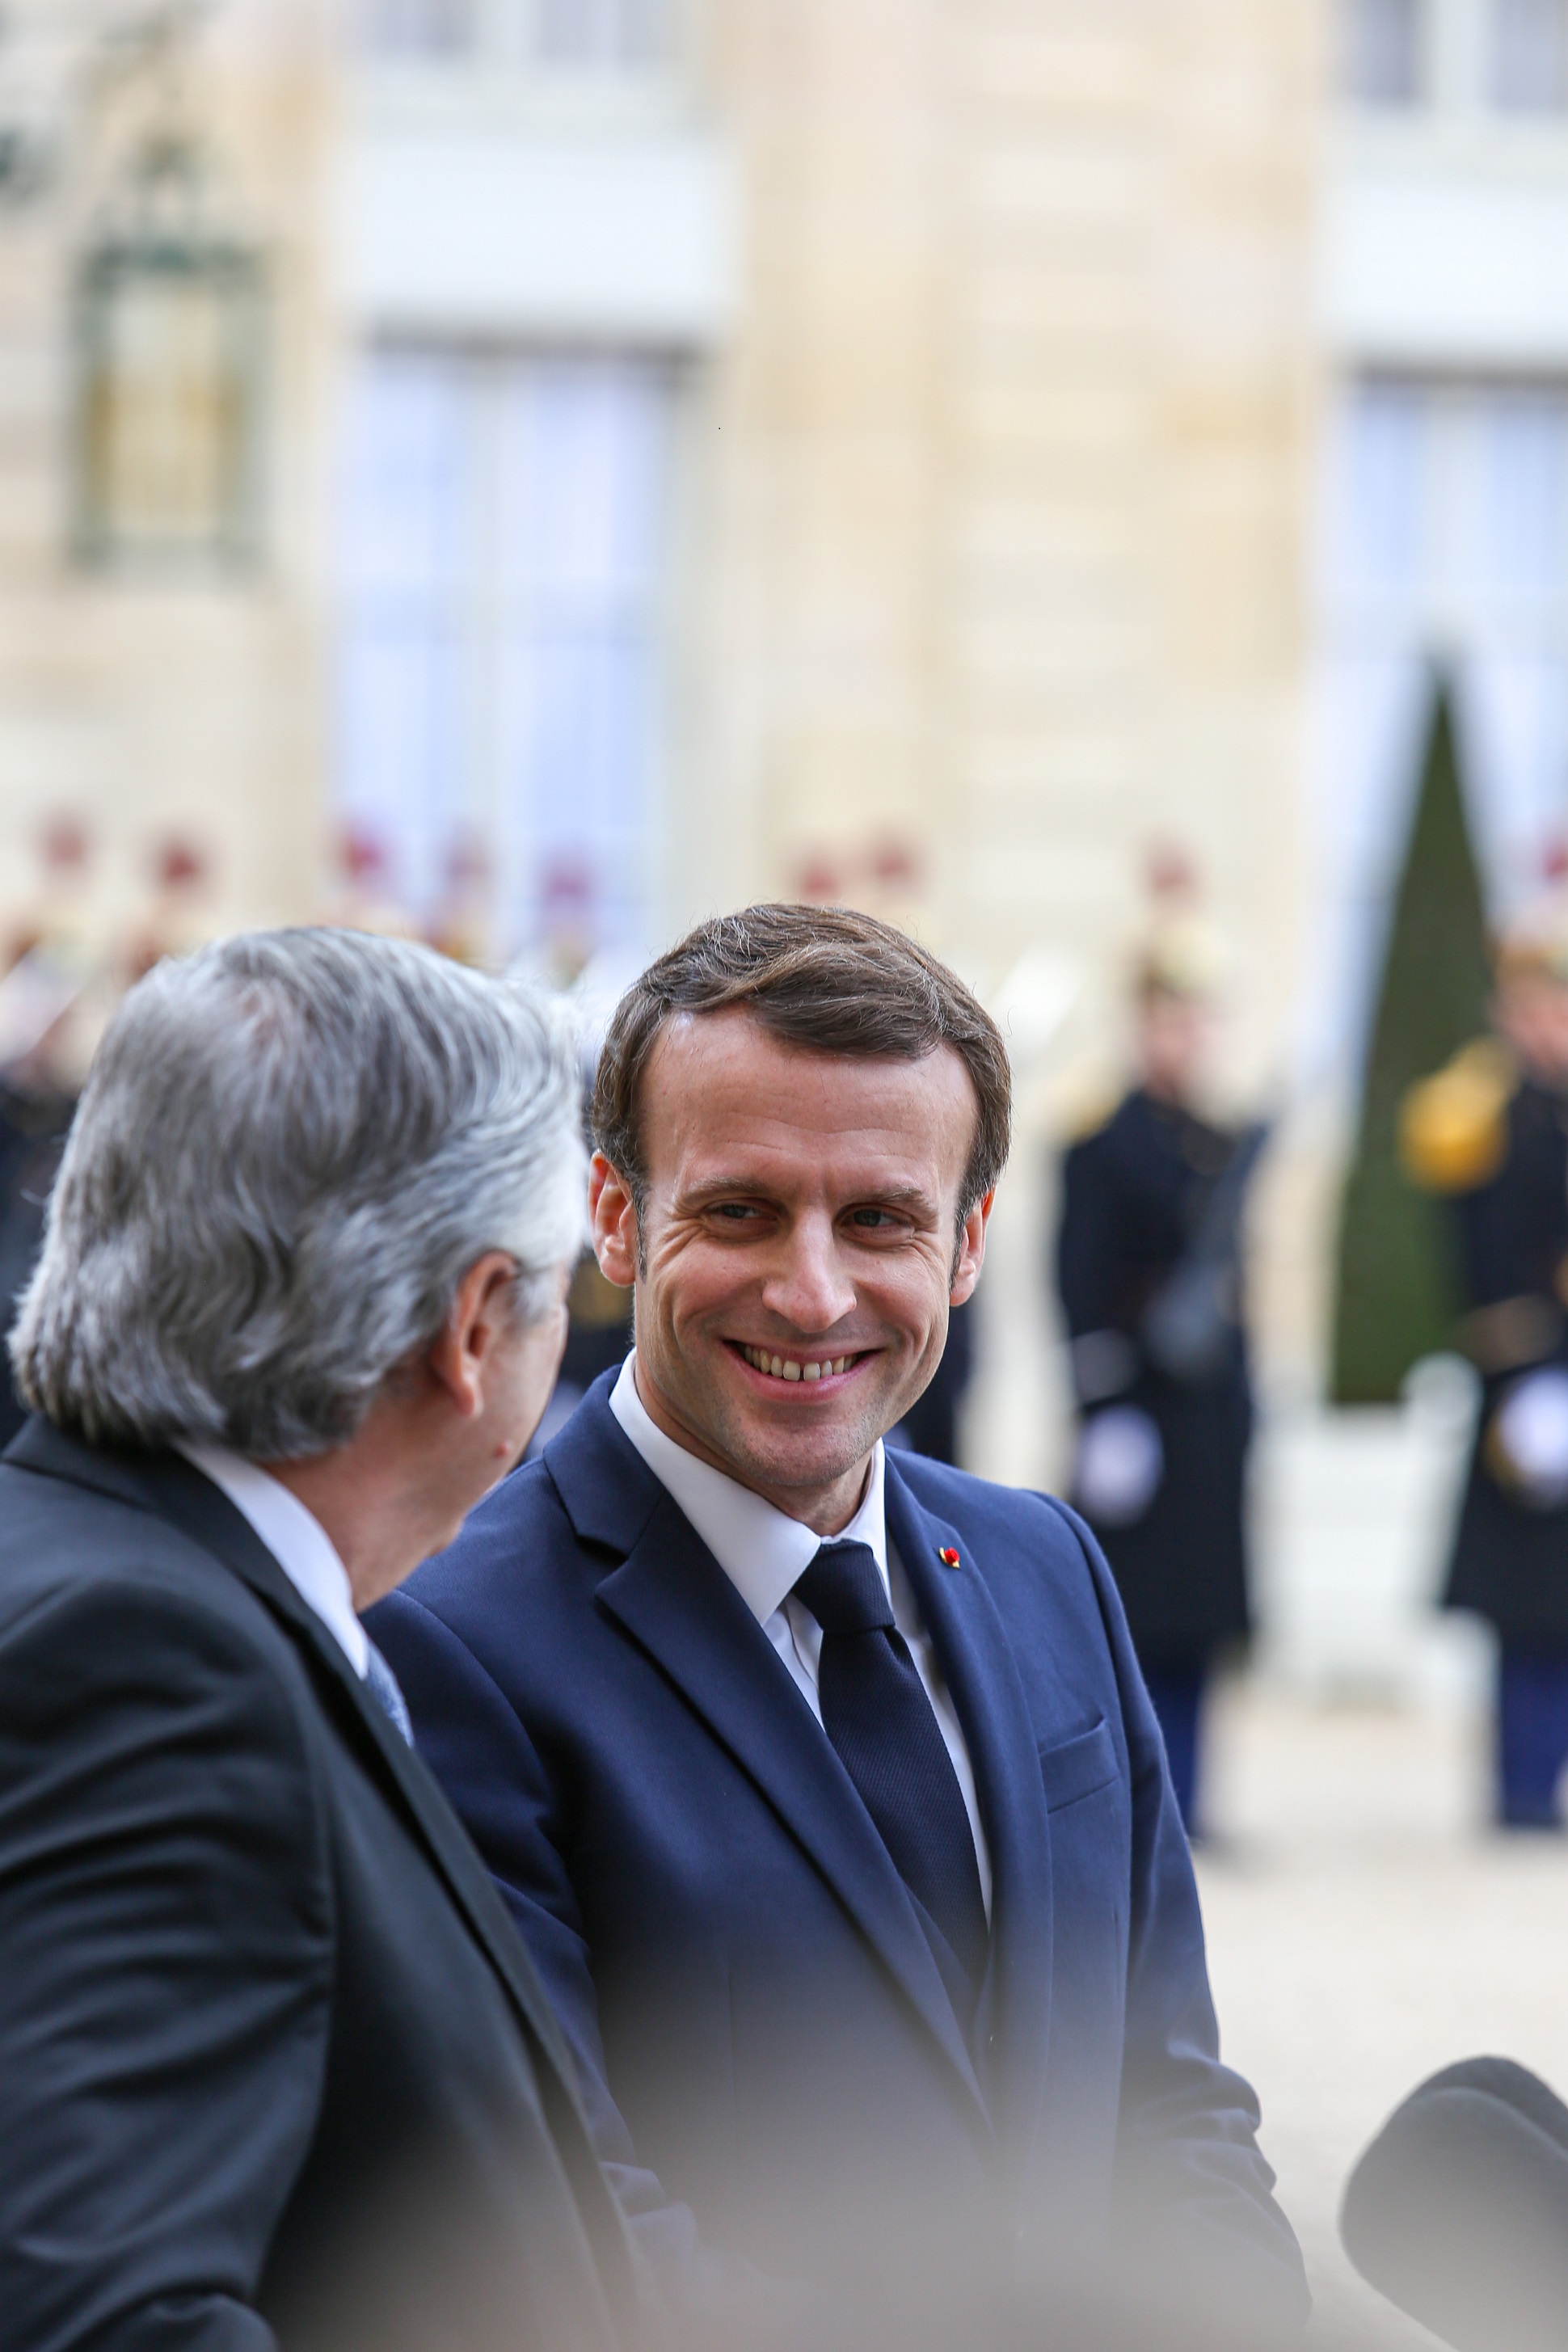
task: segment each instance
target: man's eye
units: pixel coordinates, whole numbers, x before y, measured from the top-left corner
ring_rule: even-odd
[[[711,1213],[727,1221],[739,1222],[752,1219],[758,1213],[754,1206],[748,1203],[729,1202],[716,1204]]]
[[[853,1212],[853,1222],[858,1227],[873,1230],[895,1225],[899,1221],[889,1212],[877,1208],[862,1208]]]

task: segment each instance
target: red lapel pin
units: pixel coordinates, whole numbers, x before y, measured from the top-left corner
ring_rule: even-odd
[[[943,1547],[939,1551],[939,1558],[948,1568],[956,1568],[960,1566],[960,1555],[957,1549],[951,1547]]]

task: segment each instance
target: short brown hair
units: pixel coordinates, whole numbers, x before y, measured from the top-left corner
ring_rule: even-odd
[[[674,1016],[743,1009],[776,1037],[828,1055],[916,1060],[946,1044],[962,1058],[977,1096],[976,1125],[960,1202],[960,1222],[997,1181],[1008,1156],[1011,1117],[1011,1076],[1005,1047],[994,1021],[949,967],[900,930],[852,908],[763,903],[700,925],[644,972],[617,1004],[598,1061],[591,1115],[595,1143],[628,1185],[640,1222],[646,1203],[647,1171],[641,1139],[640,1082],[660,1033]]]

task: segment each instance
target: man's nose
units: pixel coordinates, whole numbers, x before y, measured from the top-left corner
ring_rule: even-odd
[[[790,1228],[778,1263],[763,1286],[763,1301],[769,1311],[804,1334],[827,1331],[852,1311],[856,1303],[855,1286],[840,1263],[836,1233],[831,1219],[802,1219]]]

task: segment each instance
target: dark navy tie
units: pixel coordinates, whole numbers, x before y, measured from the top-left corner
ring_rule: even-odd
[[[817,1688],[825,1729],[864,1802],[902,1879],[935,1923],[977,1992],[984,1973],[988,1931],[973,1832],[956,1772],[917,1667],[896,1625],[889,1594],[869,1545],[848,1541],[824,1544],[793,1590],[823,1630]]]
[[[367,1636],[367,1684],[373,1695],[394,1723],[406,1743],[414,1745],[412,1724],[405,1700],[393,1670],[383,1654]]]

